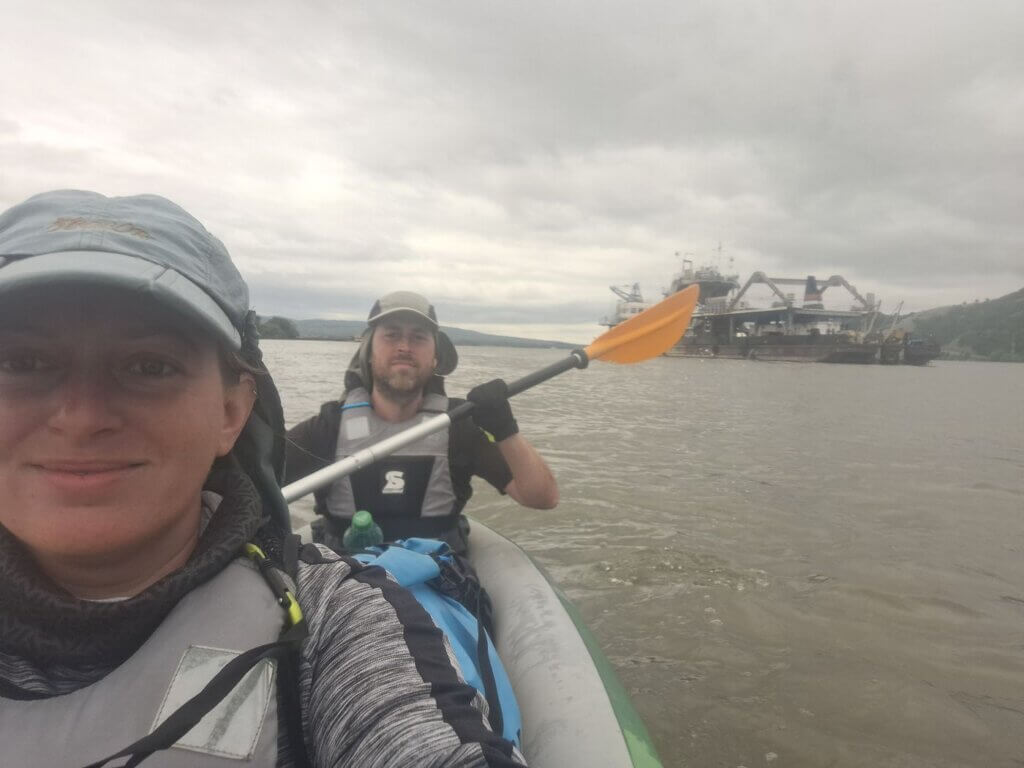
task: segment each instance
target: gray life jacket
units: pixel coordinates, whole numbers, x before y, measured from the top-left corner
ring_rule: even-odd
[[[97,682],[69,694],[27,701],[0,698],[0,741],[5,756],[1,763],[26,768],[73,768],[102,760],[116,750],[147,736],[206,685],[220,669],[246,651],[278,640],[285,625],[285,614],[258,568],[244,557],[232,561],[220,574],[183,597],[149,638],[130,658]],[[147,768],[221,768],[276,765],[278,744],[277,663],[265,658],[252,667],[219,703],[170,748],[155,752],[144,762]]]
[[[385,540],[415,536],[433,537],[455,528],[464,502],[458,499],[452,483],[449,459],[449,429],[445,428],[425,437],[398,452],[335,482],[326,496],[327,514],[343,529],[359,509],[369,510],[383,531]],[[377,416],[370,403],[369,393],[360,386],[348,392],[343,404],[334,459],[341,459],[402,431],[448,409],[448,398],[441,394],[426,393],[418,414],[411,419],[396,423],[386,421]]]

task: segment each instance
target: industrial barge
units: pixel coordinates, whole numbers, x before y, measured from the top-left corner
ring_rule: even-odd
[[[940,355],[938,344],[913,337],[907,331],[895,330],[895,321],[888,331],[875,330],[880,308],[872,293],[863,296],[841,275],[833,275],[823,282],[810,275],[805,278],[774,278],[755,271],[741,288],[737,275],[724,275],[712,265],[695,269],[692,260],[686,259],[665,294],[669,295],[695,284],[699,286],[701,295],[689,329],[679,343],[666,354],[672,356],[727,358],[769,361],[816,362],[860,364],[904,364],[923,365]],[[611,287],[620,298],[613,316],[604,319],[602,324],[613,325],[646,307],[637,284],[630,287]],[[826,309],[823,302],[823,291],[833,287],[843,287],[855,301],[849,310]],[[743,299],[752,285],[766,285],[774,295],[770,307],[752,307]],[[783,291],[783,286],[803,286],[803,300],[798,304],[795,293]]]

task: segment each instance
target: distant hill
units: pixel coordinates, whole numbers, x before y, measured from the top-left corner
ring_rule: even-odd
[[[970,359],[1024,362],[1024,288],[1000,298],[937,308],[913,314],[906,318],[916,335],[933,337],[943,348],[943,356],[952,359]]]
[[[542,348],[574,348],[576,345],[558,341],[533,339],[489,334],[458,328],[442,326],[442,329],[457,346],[500,346]],[[360,336],[366,327],[366,323],[362,321],[313,319],[292,321],[299,334],[299,338],[308,339],[326,339],[351,340]]]

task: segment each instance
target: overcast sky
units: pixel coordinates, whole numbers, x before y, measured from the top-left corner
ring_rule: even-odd
[[[155,192],[182,204],[225,242],[248,281],[258,312],[296,317],[363,318],[376,295],[399,288],[422,291],[434,301],[445,325],[587,342],[614,301],[607,285],[639,282],[648,298],[659,298],[686,254],[698,262],[786,277],[843,275],[862,292],[874,291],[890,311],[902,299],[910,310],[1006,294],[1024,285],[1024,10],[1022,2],[891,1],[509,2],[141,2],[0,0],[0,209],[46,189],[77,186],[111,195]]]

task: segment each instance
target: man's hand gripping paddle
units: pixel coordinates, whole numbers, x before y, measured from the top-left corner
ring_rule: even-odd
[[[513,396],[573,368],[586,368],[591,360],[628,364],[640,362],[662,354],[675,344],[686,331],[699,296],[699,286],[692,285],[605,332],[584,349],[575,350],[566,358],[525,376],[508,384],[508,396]],[[284,487],[282,492],[286,501],[290,502],[393,453],[410,444],[449,425],[452,421],[467,416],[475,407],[472,402],[466,402],[446,413],[435,416],[334,463]]]

